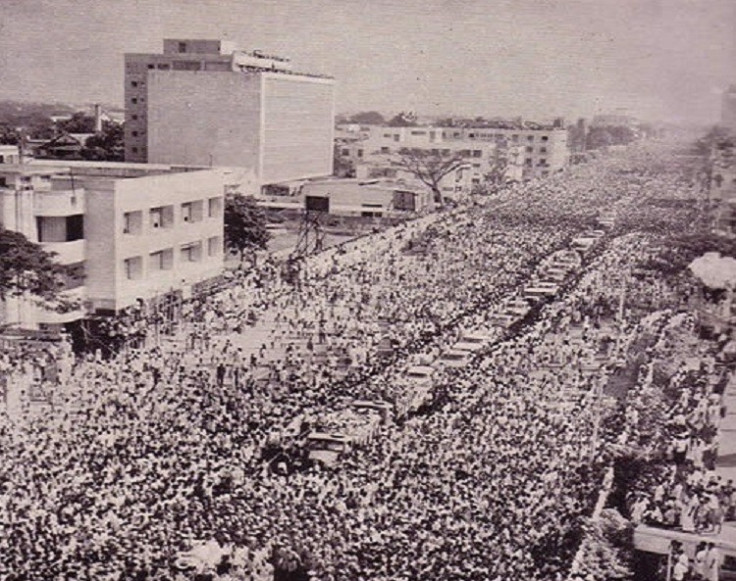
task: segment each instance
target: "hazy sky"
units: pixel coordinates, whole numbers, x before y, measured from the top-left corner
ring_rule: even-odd
[[[422,113],[521,116],[528,118],[576,117],[623,108],[644,117],[713,121],[718,117],[721,90],[736,80],[736,0],[0,0],[0,99],[122,103],[123,52],[161,52],[162,38],[221,38],[235,41],[243,48],[255,48],[291,57],[296,69],[333,75],[338,81],[338,111],[379,110],[385,113],[408,108]]]

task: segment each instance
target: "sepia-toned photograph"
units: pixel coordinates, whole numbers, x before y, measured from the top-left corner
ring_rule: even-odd
[[[736,581],[736,0],[0,0],[0,581]]]

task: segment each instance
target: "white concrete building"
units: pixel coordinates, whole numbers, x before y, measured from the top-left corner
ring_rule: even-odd
[[[332,175],[333,161],[335,80],[324,76],[294,72],[287,59],[235,50],[229,43],[214,40],[166,39],[163,54],[125,54],[125,100],[126,104],[125,161],[186,165],[242,167],[253,170],[260,184],[264,185]]]
[[[79,308],[62,314],[37,308],[27,299],[22,309],[17,305],[6,307],[4,317],[7,322],[29,327],[67,323],[93,313],[111,314],[136,303],[139,298],[146,301],[174,292],[185,298],[201,284],[221,274],[223,269],[223,221],[225,172],[220,170],[175,168],[161,165],[77,162],[37,162],[29,164],[0,166],[0,222],[5,228],[23,233],[29,239],[56,253],[56,261],[67,267],[65,296],[80,300]]]

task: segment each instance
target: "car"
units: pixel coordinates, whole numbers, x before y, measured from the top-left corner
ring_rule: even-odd
[[[453,350],[473,352],[479,351],[493,342],[496,338],[496,334],[488,332],[478,332],[468,332],[461,335],[459,342],[452,346]]]
[[[521,298],[514,298],[506,303],[504,306],[504,312],[510,315],[514,315],[518,319],[522,318],[530,311],[530,307],[527,301]]]
[[[351,440],[345,436],[338,434],[333,434],[322,432],[312,432],[307,437],[307,442],[308,458],[313,461],[322,463],[327,466],[334,466],[342,455],[350,451],[351,447]]]
[[[445,350],[434,363],[438,368],[442,368],[446,367],[451,368],[461,368],[467,366],[471,358],[472,354],[471,352],[452,349]]]
[[[427,365],[416,365],[408,368],[402,376],[413,383],[431,383],[436,370],[431,366]]]
[[[537,301],[546,298],[554,297],[559,291],[559,287],[557,284],[550,282],[539,282],[524,289],[524,297],[528,300]]]

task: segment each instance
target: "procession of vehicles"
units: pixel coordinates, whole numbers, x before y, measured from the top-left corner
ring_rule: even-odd
[[[606,233],[602,230],[590,230],[573,239],[569,248],[555,252],[545,259],[518,296],[511,296],[502,301],[495,311],[485,316],[490,327],[483,329],[472,329],[461,332],[457,341],[434,357],[427,355],[415,355],[413,362],[391,380],[397,394],[392,402],[359,400],[347,401],[335,411],[318,418],[308,432],[302,432],[301,446],[309,462],[318,462],[326,466],[334,466],[341,457],[371,440],[380,426],[392,421],[403,420],[430,404],[435,396],[436,385],[446,372],[466,367],[475,357],[506,336],[511,328],[525,319],[534,309],[557,296],[563,284],[581,268],[583,258]],[[391,355],[394,345],[386,335],[379,341],[379,356]]]

